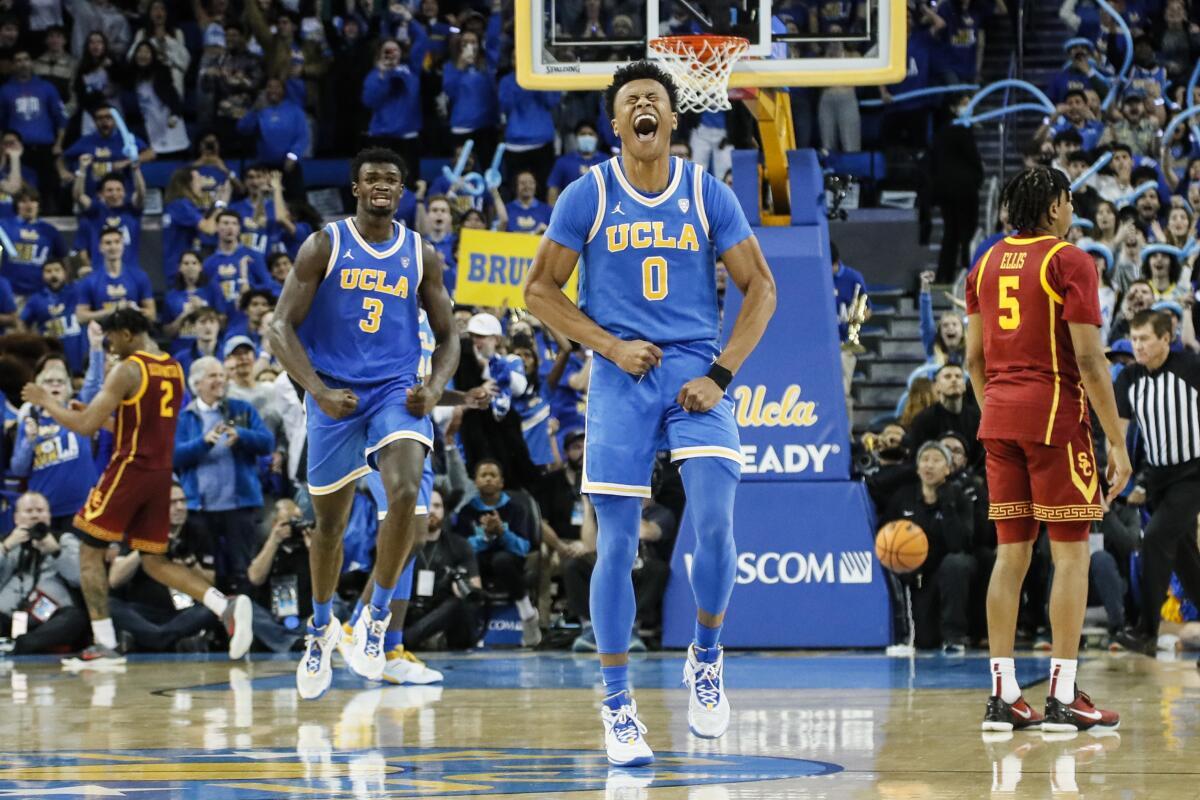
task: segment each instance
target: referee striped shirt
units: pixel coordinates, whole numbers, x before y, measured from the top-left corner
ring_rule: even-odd
[[[1164,363],[1154,372],[1140,364],[1130,364],[1119,374],[1115,383],[1115,393],[1119,416],[1135,421],[1142,432],[1148,463],[1154,467],[1176,466],[1200,458],[1200,355],[1185,351],[1170,353]]]

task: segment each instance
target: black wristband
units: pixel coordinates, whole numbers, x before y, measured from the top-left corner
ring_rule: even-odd
[[[706,376],[716,384],[724,392],[732,381],[733,375],[729,370],[714,361]]]

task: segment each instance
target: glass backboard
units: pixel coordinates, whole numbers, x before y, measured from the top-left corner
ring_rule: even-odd
[[[626,62],[647,57],[647,42],[658,36],[696,34],[738,35],[750,41],[749,53],[734,66],[730,87],[885,85],[902,80],[906,72],[906,2],[902,0],[640,0],[516,0],[517,79],[524,88],[546,90],[593,90],[606,88],[614,70]]]

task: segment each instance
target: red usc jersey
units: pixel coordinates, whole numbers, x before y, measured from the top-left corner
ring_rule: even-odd
[[[141,372],[141,384],[134,396],[123,401],[116,413],[114,450],[110,465],[131,464],[146,470],[172,469],[176,427],[184,393],[184,378],[181,364],[169,356],[139,351],[129,357],[129,361],[139,367]]]
[[[1048,236],[1008,236],[989,249],[969,274],[966,287],[967,313],[981,315],[986,377],[985,406],[978,434],[980,439],[1005,439],[1063,446],[1071,440],[1081,425],[1090,426],[1085,395],[1067,323],[1101,324],[1097,273],[1092,257],[1068,242]]]

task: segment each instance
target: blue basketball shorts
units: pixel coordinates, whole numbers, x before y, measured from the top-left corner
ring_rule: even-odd
[[[434,475],[431,457],[427,455],[424,462],[424,468],[417,501],[414,513],[417,516],[427,515],[434,481]],[[379,473],[374,471],[367,475],[366,484],[368,491],[375,502],[377,509],[378,520],[382,521],[388,513],[388,499]]]
[[[398,440],[409,439],[422,443],[428,450],[432,448],[433,433],[431,420],[427,417],[418,418],[410,414],[405,406],[407,391],[414,383],[412,377],[375,384],[346,384],[323,376],[326,384],[333,388],[350,388],[359,399],[356,411],[349,416],[336,420],[323,413],[310,395],[306,397],[308,449],[308,471],[309,491],[311,495],[331,494],[378,468],[375,454],[384,447]]]
[[[585,452],[582,487],[584,493],[649,497],[654,458],[658,450],[669,450],[672,462],[697,457],[720,457],[743,463],[732,399],[726,394],[715,408],[703,413],[688,413],[675,400],[687,381],[706,375],[719,349],[713,341],[664,345],[661,366],[652,369],[639,379],[629,374],[598,354],[594,355],[587,401]]]

